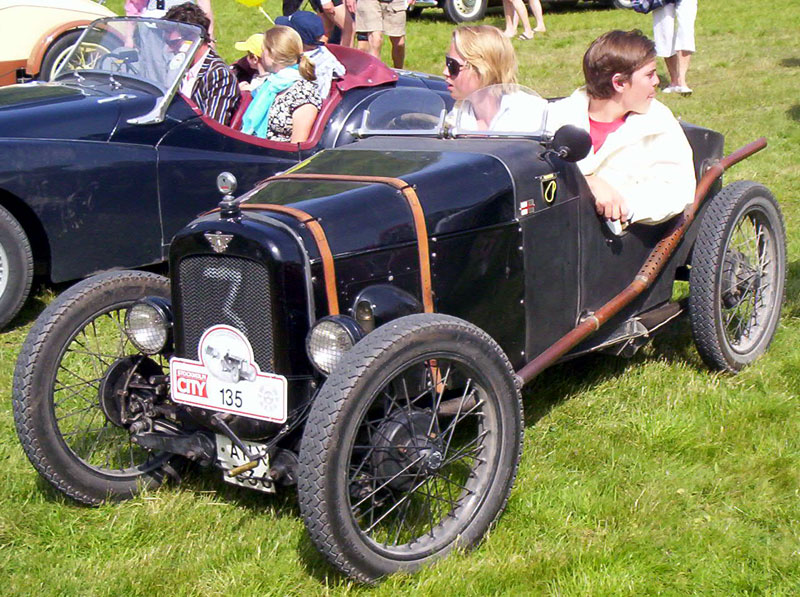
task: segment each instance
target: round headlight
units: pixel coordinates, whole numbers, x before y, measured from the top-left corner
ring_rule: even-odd
[[[146,354],[157,354],[165,348],[170,337],[171,319],[168,302],[160,297],[147,297],[135,303],[128,309],[125,319],[125,331],[128,337],[138,350]]]
[[[306,343],[307,353],[313,364],[317,369],[326,375],[330,373],[345,353],[363,337],[363,332],[355,321],[350,317],[338,315],[326,317],[317,321],[309,332]]]

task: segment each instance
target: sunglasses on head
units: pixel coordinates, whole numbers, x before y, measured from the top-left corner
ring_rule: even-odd
[[[446,55],[445,60],[446,67],[449,75],[453,78],[457,77],[461,70],[467,66],[468,66],[468,63],[460,63],[455,59],[451,57]]]

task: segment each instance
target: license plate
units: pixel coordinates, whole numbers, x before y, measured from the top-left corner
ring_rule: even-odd
[[[228,471],[249,462],[247,458],[238,447],[233,444],[226,436],[216,434],[217,464],[224,470],[223,479],[228,483],[268,493],[275,493],[276,489],[268,475],[270,467],[266,444],[243,441],[251,453],[264,456],[258,462],[257,466],[234,477],[229,476]]]
[[[287,380],[283,376],[261,372],[253,357],[252,348],[242,332],[229,326],[218,325],[206,330],[198,346],[199,361],[174,357],[170,361],[171,396],[173,401],[192,406],[278,423],[286,422],[287,415]]]

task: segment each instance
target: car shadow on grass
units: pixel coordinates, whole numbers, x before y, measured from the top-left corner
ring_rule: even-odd
[[[585,391],[609,379],[617,378],[633,367],[640,367],[648,362],[662,360],[670,362],[684,362],[700,369],[705,368],[694,350],[688,318],[684,315],[661,330],[635,354],[629,358],[600,353],[588,354],[553,366],[547,369],[523,388],[523,398],[526,428],[532,426],[568,399]]]

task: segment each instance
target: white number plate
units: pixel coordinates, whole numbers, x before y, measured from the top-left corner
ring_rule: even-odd
[[[224,470],[223,479],[228,483],[268,493],[275,493],[276,488],[268,476],[270,467],[265,445],[251,442],[243,442],[251,453],[264,455],[255,468],[234,477],[228,476],[228,471],[249,462],[247,458],[226,436],[216,435],[217,458],[219,466]]]
[[[253,357],[253,351],[245,336],[238,330],[229,326],[218,325],[206,330],[198,346],[199,361],[173,357],[170,361],[171,397],[176,402],[207,409],[226,412],[241,416],[279,423],[285,422],[287,415],[287,382],[285,377],[261,372]]]

